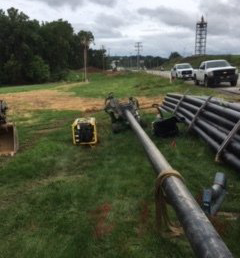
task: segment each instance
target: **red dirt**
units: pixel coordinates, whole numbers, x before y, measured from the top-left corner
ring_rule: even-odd
[[[92,211],[90,211],[90,217],[92,221],[93,221],[95,225],[94,230],[94,236],[97,238],[102,238],[107,235],[111,233],[113,229],[113,224],[108,222],[108,217],[112,209],[111,205],[108,203],[104,203],[104,204],[100,206],[96,209]]]
[[[146,230],[148,224],[149,216],[149,207],[147,202],[143,202],[141,203],[140,204],[140,208],[139,221],[139,225],[137,229],[138,236],[140,237],[144,235],[144,233]]]
[[[87,67],[87,72],[90,73],[102,73],[106,71],[95,67],[88,66],[90,67]],[[84,68],[83,68],[78,71],[82,72],[84,71]]]

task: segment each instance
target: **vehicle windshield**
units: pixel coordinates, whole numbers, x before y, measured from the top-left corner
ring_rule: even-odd
[[[186,64],[182,65],[177,65],[177,69],[185,69],[192,68],[189,64]]]
[[[222,67],[226,67],[231,65],[226,61],[222,60],[223,61],[217,61],[209,62],[205,65],[207,65],[207,68],[211,68]]]

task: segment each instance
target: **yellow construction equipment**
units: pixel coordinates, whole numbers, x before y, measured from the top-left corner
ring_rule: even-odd
[[[97,142],[97,134],[96,123],[96,119],[92,117],[88,117],[90,118],[77,118],[72,125],[73,143],[75,145],[95,145]]]
[[[14,124],[12,123],[7,122],[7,118],[6,114],[8,109],[8,107],[5,101],[1,100],[0,101],[0,156],[5,156],[10,155],[12,156],[17,152],[18,148],[18,137],[16,128]]]

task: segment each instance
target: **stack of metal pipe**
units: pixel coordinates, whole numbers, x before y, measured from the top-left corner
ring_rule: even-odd
[[[231,103],[213,98],[212,100],[205,97],[176,94],[167,94],[163,102],[162,109],[163,111],[174,112],[178,116],[184,117],[186,124],[191,125],[191,130],[195,131],[202,138],[218,153],[223,143],[235,126],[240,120],[240,105],[236,103]],[[240,134],[237,132],[221,152],[221,159],[235,168],[235,169],[240,170]],[[199,110],[208,99],[208,101],[204,108],[199,113]]]

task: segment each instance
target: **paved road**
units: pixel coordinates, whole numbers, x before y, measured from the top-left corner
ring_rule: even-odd
[[[236,87],[232,87],[228,85],[230,84],[221,84],[221,87],[215,87],[214,89],[221,91],[228,92],[228,93],[239,94],[240,96],[240,75],[239,73],[239,78],[238,83]],[[169,78],[170,80],[170,71],[161,71],[151,70],[147,70],[147,73],[157,75],[165,78]],[[194,84],[194,82],[192,81],[185,81],[190,84]]]

